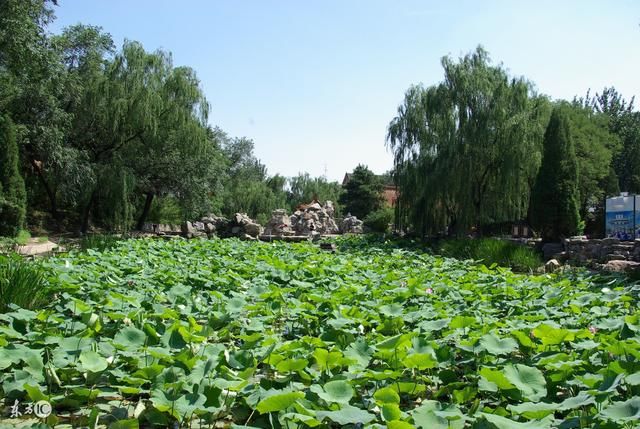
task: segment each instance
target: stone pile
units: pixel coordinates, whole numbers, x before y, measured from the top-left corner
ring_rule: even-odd
[[[616,238],[592,239],[582,236],[567,238],[561,243],[546,243],[542,248],[545,260],[554,260],[559,262],[585,266],[590,266],[595,269],[617,272],[640,271],[640,238],[633,241],[622,241]]]
[[[295,235],[308,235],[319,234],[323,235],[339,233],[339,229],[334,219],[335,210],[332,201],[326,201],[323,207],[315,201],[310,204],[301,206],[290,216],[290,227]]]
[[[344,234],[348,233],[357,234],[363,234],[363,221],[358,219],[357,217],[349,214],[342,221],[340,227],[340,231]]]
[[[272,212],[271,218],[265,228],[265,235],[282,236],[288,236],[295,235],[295,233],[291,227],[291,221],[285,209],[277,209]]]
[[[143,232],[148,233],[152,233],[161,236],[165,236],[180,235],[187,238],[206,237],[218,236],[223,238],[232,237],[238,237],[244,239],[256,239],[262,234],[263,230],[262,226],[243,213],[237,213],[230,219],[210,215],[203,217],[198,221],[189,221],[183,222],[180,226],[148,223],[144,225]]]
[[[592,261],[594,262],[603,263],[616,260],[621,261],[640,261],[640,240],[630,241],[621,241],[617,238],[589,239],[585,237],[580,236],[565,239],[562,244],[546,244],[542,247],[546,259],[553,250],[557,251],[551,257],[563,262],[568,260],[583,264]]]
[[[236,237],[253,240],[257,239],[263,232],[263,227],[252,219],[245,213],[236,213],[226,225],[224,229],[218,232],[217,235],[221,237]]]

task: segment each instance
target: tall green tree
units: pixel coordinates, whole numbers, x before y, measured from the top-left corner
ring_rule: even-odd
[[[604,114],[595,110],[591,106],[585,105],[582,100],[574,99],[573,103],[563,102],[555,103],[558,107],[564,110],[570,123],[570,133],[574,143],[579,174],[578,185],[579,196],[580,216],[585,222],[585,233],[591,235],[601,235],[604,222],[604,199],[613,192],[617,192],[617,185],[612,188],[612,181],[618,181],[613,166],[614,157],[621,149],[620,139],[609,129],[609,118]]]
[[[575,235],[579,231],[580,218],[579,211],[578,162],[573,141],[571,136],[569,119],[565,111],[560,107],[556,107],[553,111],[544,136],[542,164],[538,173],[531,199],[531,224],[541,235],[544,241],[554,241],[564,237]]]
[[[23,159],[31,164],[31,169],[22,168],[24,172],[35,171],[51,203],[50,210],[58,217],[54,194],[43,172],[53,169],[56,162],[63,159],[63,139],[69,124],[69,116],[64,110],[61,102],[64,92],[64,68],[57,51],[53,48],[46,28],[55,17],[51,5],[57,3],[43,0],[3,0],[0,4],[0,111],[8,112],[15,123],[17,137],[23,152]],[[40,199],[35,194],[33,200],[34,204]]]
[[[412,226],[420,235],[440,232],[446,229],[459,235],[465,234],[474,226],[481,230],[484,225],[522,219],[527,215],[528,196],[540,162],[540,146],[549,109],[547,100],[535,94],[530,83],[523,78],[511,78],[502,66],[493,65],[486,51],[479,46],[475,51],[455,61],[448,57],[443,57],[444,81],[432,87],[413,86],[408,90],[395,118],[390,122],[387,139],[394,154],[394,177],[400,192],[396,219],[400,227]]]
[[[36,141],[27,147],[27,158],[33,166],[32,170],[37,176],[40,186],[49,200],[49,206],[52,217],[60,224],[63,220],[59,207],[74,211],[82,201],[87,182],[94,176],[88,151],[77,143],[79,129],[76,125],[82,122],[83,107],[82,103],[89,87],[104,73],[108,58],[114,53],[114,46],[110,35],[103,32],[100,27],[88,26],[79,24],[63,29],[61,34],[51,37],[50,43],[52,51],[61,67],[57,79],[58,92],[55,96],[63,113],[66,126],[58,128],[59,138],[40,143]]]
[[[26,193],[24,181],[20,173],[19,154],[19,148],[16,139],[15,128],[11,119],[5,116],[0,116],[0,219],[0,235],[14,235],[25,226],[26,206]]]
[[[138,191],[144,196],[144,205],[136,225],[140,229],[147,217],[153,196],[174,195],[181,204],[184,218],[196,216],[207,209],[205,196],[208,190],[215,188],[217,178],[222,167],[220,148],[215,140],[211,139],[209,131],[206,124],[209,106],[194,71],[185,67],[174,68],[168,63],[165,76],[160,78],[155,92],[160,99],[159,114],[161,118],[156,127],[147,129],[131,147],[132,151],[125,155],[129,166],[135,173]]]
[[[334,203],[336,211],[340,213],[339,201],[343,191],[341,184],[337,182],[331,182],[323,177],[312,177],[307,173],[301,173],[289,179],[289,207],[293,211],[298,205],[308,203],[316,196],[321,202],[330,201]]]
[[[358,165],[350,175],[350,177],[340,198],[340,203],[343,207],[343,212],[352,214],[360,219],[364,219],[368,214],[382,207],[383,203],[382,190],[383,192],[383,185],[382,180],[375,175],[367,166],[362,165]]]
[[[207,127],[208,105],[194,71],[185,67],[173,67],[171,55],[165,51],[148,52],[137,42],[125,42],[123,48],[106,65],[103,71],[94,72],[84,85],[85,90],[74,114],[73,132],[69,134],[69,144],[85,155],[91,172],[86,175],[82,189],[81,231],[87,231],[92,210],[97,218],[110,223],[109,217],[124,219],[134,213],[134,209],[126,206],[130,203],[139,208],[137,226],[144,223],[155,196],[173,195],[181,205],[185,217],[202,205],[221,164],[219,160],[220,149]],[[125,221],[122,227],[127,227],[129,221]]]
[[[613,88],[606,88],[601,92],[592,97],[587,94],[584,104],[607,117],[610,132],[617,136],[621,143],[620,148],[614,152],[613,165],[619,180],[620,190],[635,193],[640,193],[640,113],[635,109],[633,97],[629,102]]]
[[[226,161],[225,176],[222,187],[223,191],[218,194],[219,206],[223,215],[230,216],[237,212],[243,212],[263,223],[267,222],[272,210],[286,207],[286,194],[283,188],[283,178],[277,175],[269,178],[266,167],[254,154],[254,142],[247,138],[231,138],[223,132],[218,131],[224,157]]]

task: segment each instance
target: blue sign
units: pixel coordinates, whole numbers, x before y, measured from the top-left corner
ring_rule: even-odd
[[[620,197],[608,198],[606,201],[606,214],[605,218],[606,236],[620,239],[621,240],[632,240],[638,236],[637,228],[640,228],[640,196],[618,196]]]
[[[632,240],[635,236],[634,211],[623,211],[619,212],[606,212],[606,226],[607,236],[617,238],[621,240]],[[636,215],[640,220],[640,215]]]

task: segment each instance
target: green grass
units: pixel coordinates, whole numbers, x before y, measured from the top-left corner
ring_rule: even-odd
[[[519,244],[504,240],[486,238],[484,239],[461,239],[443,240],[437,243],[435,247],[435,252],[445,256],[460,259],[471,259],[482,262],[488,266],[494,264],[510,267],[517,271],[531,271],[541,266],[543,262],[540,256],[532,249]]]
[[[41,266],[37,262],[28,261],[17,255],[11,255],[7,256],[0,256],[0,313],[4,313],[10,308],[10,304],[14,304],[20,307],[28,309],[33,309],[41,307],[46,301],[46,285],[45,280]]]
[[[80,242],[80,248],[84,251],[91,249],[99,251],[107,250],[115,246],[121,239],[120,237],[113,235],[97,234],[85,235]]]

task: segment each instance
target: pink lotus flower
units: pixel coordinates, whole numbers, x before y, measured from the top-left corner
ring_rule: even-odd
[[[424,291],[428,294],[433,294],[433,292],[434,292],[432,288],[428,287],[430,288],[428,288]]]
[[[589,326],[589,330],[592,334],[596,334],[598,330],[595,326]]]

